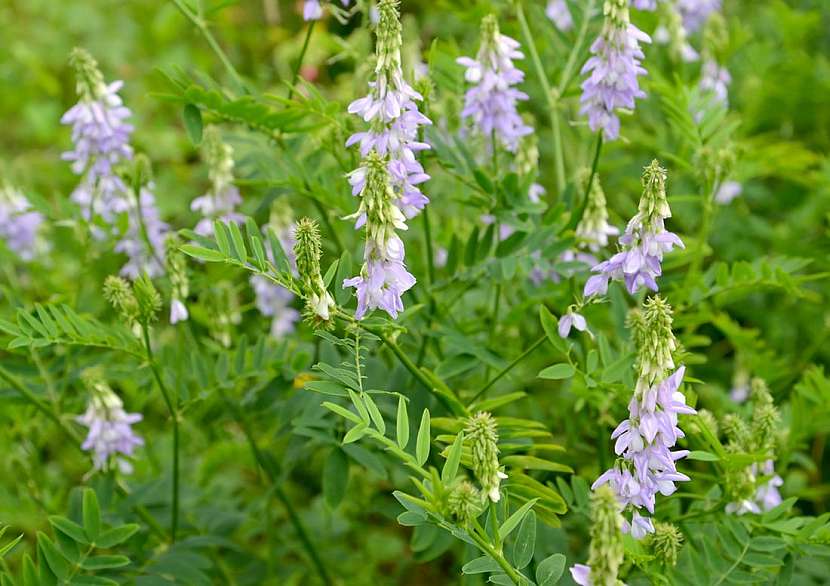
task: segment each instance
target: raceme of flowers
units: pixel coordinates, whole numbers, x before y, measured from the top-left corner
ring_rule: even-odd
[[[417,153],[430,148],[428,144],[418,139],[420,127],[431,125],[430,120],[419,111],[417,103],[424,98],[404,80],[401,62],[401,27],[398,10],[398,0],[382,0],[379,4],[379,20],[376,30],[377,39],[376,52],[377,61],[373,80],[369,83],[370,91],[368,95],[351,103],[348,108],[349,112],[360,116],[371,125],[369,130],[355,133],[347,140],[346,147],[358,144],[363,158],[373,151],[387,158],[387,164],[395,195],[394,202],[408,219],[418,214],[430,200],[421,192],[419,185],[430,179],[417,159]]]
[[[72,127],[73,150],[63,153],[63,159],[71,162],[72,171],[83,178],[71,196],[88,221],[95,214],[108,223],[112,223],[117,215],[129,208],[127,187],[116,171],[117,166],[132,159],[133,151],[129,143],[133,127],[125,121],[133,114],[124,106],[118,92],[124,84],[120,80],[106,85],[96,63],[90,54],[81,49],[74,49],[70,60],[76,71],[79,101],[61,117],[61,123]]]
[[[480,48],[476,58],[462,57],[456,61],[466,67],[465,79],[474,85],[465,93],[465,103],[461,115],[462,119],[470,119],[476,131],[487,139],[493,137],[509,151],[514,152],[518,149],[520,139],[532,132],[532,128],[526,124],[517,110],[517,101],[528,99],[528,95],[514,87],[524,80],[524,73],[513,64],[513,60],[523,58],[519,43],[510,37],[500,34],[497,20],[494,15],[489,15],[482,20]]]
[[[82,215],[88,220],[98,217],[114,227],[117,217],[124,212],[128,215],[127,229],[115,246],[115,251],[127,254],[128,260],[121,270],[122,275],[134,278],[144,272],[154,277],[164,273],[163,244],[168,227],[160,218],[150,184],[139,187],[137,196],[119,173],[133,158],[133,150],[129,142],[134,127],[124,121],[132,115],[117,93],[123,83],[119,81],[106,85],[94,59],[85,50],[75,49],[71,58],[77,77],[77,90],[81,100],[62,117],[62,123],[72,125],[73,151],[64,153],[63,158],[72,162],[72,170],[83,178],[71,197],[80,206]],[[99,238],[106,236],[97,226],[92,226],[92,234]]]
[[[634,326],[634,338],[638,348],[638,380],[629,407],[629,417],[620,423],[610,437],[615,440],[615,453],[620,457],[613,467],[602,474],[593,485],[593,489],[608,483],[614,491],[622,507],[632,509],[631,519],[623,521],[623,530],[638,539],[655,530],[651,520],[639,512],[643,509],[653,514],[657,493],[668,496],[676,491],[675,481],[688,481],[689,477],[677,470],[675,462],[689,453],[685,450],[670,450],[684,434],[678,425],[678,415],[683,414],[694,414],[695,410],[686,405],[685,398],[679,389],[686,369],[682,365],[669,375],[675,366],[671,356],[676,344],[671,328],[671,308],[660,297],[653,297],[646,301],[642,313],[635,313]]]
[[[138,413],[128,413],[124,410],[122,400],[102,381],[87,381],[91,394],[86,412],[76,418],[77,422],[88,428],[88,433],[81,447],[93,452],[93,461],[95,470],[106,470],[115,464],[121,472],[126,474],[132,472],[132,466],[129,461],[136,447],[143,445],[143,439],[133,431],[132,425],[142,420],[142,415]]]
[[[643,192],[639,205],[638,213],[629,221],[625,232],[619,239],[622,250],[606,261],[600,263],[591,269],[597,274],[589,278],[584,289],[584,296],[603,295],[607,292],[609,280],[622,280],[630,294],[634,294],[643,286],[655,291],[659,290],[656,280],[662,273],[662,261],[664,253],[671,251],[675,246],[685,247],[677,235],[665,229],[664,222],[671,214],[665,193],[666,172],[656,160],[645,168],[642,178]]]
[[[0,186],[0,237],[5,243],[7,247],[22,259],[27,261],[33,259],[39,247],[38,236],[39,229],[44,219],[41,213],[32,209],[31,204],[21,192],[8,184]]]
[[[606,0],[604,7],[605,19],[601,33],[591,46],[591,56],[581,70],[589,75],[582,84],[581,108],[580,113],[588,117],[589,126],[594,132],[602,130],[605,140],[614,140],[619,137],[620,121],[617,113],[618,109],[634,110],[635,100],[646,96],[639,86],[638,77],[647,73],[640,63],[644,55],[638,43],[651,43],[650,37],[630,23],[628,0]]]
[[[364,263],[360,275],[344,281],[344,287],[355,287],[358,303],[355,317],[361,320],[368,311],[379,308],[384,310],[394,319],[403,308],[402,295],[415,284],[416,278],[407,271],[404,261],[405,253],[403,241],[396,235],[396,230],[406,230],[405,217],[399,208],[393,204],[395,196],[386,160],[374,151],[364,160],[362,167],[352,173],[349,179],[361,199],[360,207],[352,217],[357,219],[356,228],[364,227],[366,234],[364,253]]]
[[[209,170],[210,187],[207,193],[194,199],[191,203],[191,210],[200,212],[203,217],[196,226],[195,231],[202,235],[208,235],[213,233],[213,222],[217,220],[228,222],[239,222],[243,216],[236,212],[236,207],[243,202],[238,189],[233,183],[234,179],[233,171],[234,167],[233,148],[222,141],[218,128],[210,126],[204,130],[204,140],[203,149]]]

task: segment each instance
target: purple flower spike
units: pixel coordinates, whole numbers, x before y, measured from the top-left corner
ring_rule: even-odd
[[[634,110],[636,98],[644,98],[645,94],[639,87],[638,77],[647,73],[640,63],[644,55],[638,43],[651,43],[650,37],[629,22],[628,0],[607,0],[605,9],[606,19],[601,33],[591,46],[592,55],[582,68],[582,74],[590,74],[583,83],[580,114],[587,115],[592,132],[602,130],[605,139],[610,141],[619,138],[620,121],[616,113],[618,109]]]
[[[461,113],[462,119],[471,119],[478,133],[489,139],[494,133],[497,140],[509,151],[516,152],[521,138],[532,133],[532,128],[525,124],[516,107],[518,101],[527,100],[528,95],[512,87],[524,81],[524,73],[513,64],[513,60],[525,58],[519,49],[519,43],[510,37],[500,34],[495,16],[489,15],[482,22],[482,42],[476,59],[465,57],[457,58],[458,63],[466,67],[465,79],[474,85],[465,93],[465,106]]]

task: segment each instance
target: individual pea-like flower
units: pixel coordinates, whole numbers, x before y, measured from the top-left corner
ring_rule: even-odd
[[[714,60],[708,59],[703,64],[699,86],[701,91],[711,93],[718,102],[728,107],[728,89],[732,79],[730,73],[726,68],[721,66]]]
[[[598,176],[595,176],[591,184],[591,188],[587,195],[587,200],[584,212],[576,228],[575,234],[580,247],[586,248],[595,253],[608,245],[608,237],[618,235],[620,229],[608,223],[608,214],[605,195]],[[580,182],[585,189],[590,178],[590,170],[584,169],[580,177]]]
[[[419,111],[417,103],[424,98],[405,81],[402,71],[401,54],[402,39],[397,0],[381,0],[378,6],[380,19],[376,28],[377,41],[376,50],[377,61],[369,94],[351,103],[348,109],[350,113],[358,115],[371,124],[370,130],[353,134],[347,141],[346,147],[359,144],[361,155],[366,158],[372,150],[386,159],[394,193],[394,202],[408,219],[418,214],[430,200],[418,187],[430,178],[416,158],[420,151],[431,149],[430,145],[418,139],[420,128],[431,124],[430,120]],[[354,195],[361,190],[361,173],[359,168],[351,176]]]
[[[625,232],[618,240],[623,249],[608,260],[597,265],[591,269],[596,274],[589,278],[584,289],[584,296],[605,295],[609,280],[621,280],[632,295],[644,286],[654,291],[659,290],[656,280],[662,273],[662,260],[665,253],[670,251],[676,246],[685,247],[677,235],[665,229],[664,222],[671,214],[665,193],[666,172],[656,160],[645,168],[642,179],[643,191],[638,212],[629,222]]]
[[[493,502],[497,502],[501,499],[500,488],[501,480],[508,477],[502,472],[499,465],[498,430],[497,422],[490,413],[482,411],[470,417],[465,427],[465,441],[469,443],[471,451],[473,470],[484,494]]]
[[[575,24],[566,0],[549,0],[546,7],[546,15],[554,24],[559,31],[566,32],[572,29]]]
[[[357,212],[351,216],[357,220],[356,227],[365,229],[364,263],[359,276],[344,280],[343,287],[355,287],[358,302],[355,318],[362,319],[368,311],[381,308],[394,318],[403,310],[402,295],[414,285],[417,280],[407,270],[404,261],[405,253],[403,241],[397,236],[396,230],[407,230],[404,214],[394,203],[395,194],[385,159],[373,151],[364,162],[364,166],[354,172],[350,180],[354,179],[354,174],[361,174],[360,191],[361,203]]]
[[[85,376],[85,381],[89,388],[90,396],[87,410],[83,415],[76,417],[76,421],[89,429],[81,448],[93,452],[94,470],[108,470],[115,466],[123,473],[128,474],[132,472],[132,466],[129,460],[132,456],[136,447],[143,445],[143,439],[133,432],[132,425],[142,420],[142,415],[138,413],[128,413],[124,410],[122,401],[106,383],[93,376]]]
[[[304,0],[303,13],[303,17],[305,21],[318,20],[323,17],[323,9],[320,0]]]
[[[113,223],[117,215],[127,210],[129,205],[126,186],[116,172],[116,167],[132,158],[133,152],[129,142],[134,127],[125,121],[131,116],[130,110],[124,106],[118,92],[124,83],[120,81],[106,84],[94,58],[86,50],[75,48],[69,58],[76,73],[79,102],[63,115],[61,123],[72,127],[73,150],[64,153],[61,157],[71,163],[72,171],[82,179],[72,195],[73,201],[79,205],[85,218],[90,220],[95,214],[108,223]]]
[[[25,261],[33,260],[40,247],[38,233],[44,219],[41,213],[33,209],[29,201],[22,192],[8,184],[2,184],[0,188],[0,237],[9,249]]]
[[[638,43],[651,43],[650,37],[630,23],[628,0],[606,0],[604,7],[605,20],[600,35],[591,46],[591,56],[581,70],[589,75],[582,84],[581,108],[580,113],[587,116],[591,131],[602,130],[605,140],[615,140],[619,137],[620,123],[617,113],[618,109],[634,110],[635,100],[646,96],[639,86],[638,77],[647,73],[639,62],[645,57]]]
[[[736,181],[730,180],[722,183],[715,195],[714,199],[718,204],[725,205],[730,204],[733,200],[741,195],[743,191],[743,185]]]
[[[587,331],[587,323],[585,317],[574,311],[572,307],[567,310],[569,311],[559,319],[558,330],[560,337],[567,338],[572,327],[581,332]]]
[[[304,0],[303,7],[303,19],[306,21],[320,20],[323,15],[323,8],[320,0]],[[348,7],[351,0],[340,0],[344,7]]]
[[[196,226],[195,231],[202,235],[213,234],[213,221],[240,222],[242,217],[235,208],[243,202],[238,189],[234,184],[234,169],[233,148],[222,141],[218,128],[210,126],[204,130],[203,151],[209,170],[210,187],[207,193],[194,199],[191,203],[191,210],[200,212],[203,217]]]
[[[465,79],[474,85],[465,93],[465,104],[461,114],[462,119],[470,119],[478,133],[487,139],[494,137],[507,151],[516,152],[520,139],[532,132],[532,128],[526,124],[517,110],[517,102],[528,99],[528,95],[514,87],[524,80],[524,73],[513,64],[513,60],[525,58],[519,49],[520,44],[512,38],[500,34],[497,20],[494,15],[489,15],[482,20],[480,48],[476,58],[462,57],[456,60],[461,65],[466,67]]]

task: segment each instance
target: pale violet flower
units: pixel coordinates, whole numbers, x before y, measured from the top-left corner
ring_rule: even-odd
[[[636,9],[644,11],[655,11],[657,8],[657,0],[632,0],[632,6]]]
[[[568,6],[566,0],[549,0],[546,7],[546,15],[561,32],[566,32],[572,29],[574,25],[574,21]]]
[[[715,200],[718,204],[727,205],[742,194],[743,188],[742,184],[736,181],[724,181],[715,194]]]
[[[185,321],[190,317],[186,306],[180,299],[172,299],[171,304],[169,320],[171,324],[175,324],[181,321]]]
[[[559,319],[558,330],[560,337],[567,338],[572,327],[579,331],[584,332],[587,328],[587,323],[585,317],[569,309],[568,312]]]

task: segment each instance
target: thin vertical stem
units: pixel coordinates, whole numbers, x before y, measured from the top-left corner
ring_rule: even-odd
[[[288,98],[289,99],[293,98],[294,87],[298,80],[300,71],[308,48],[314,27],[316,21],[312,20],[309,24],[304,40],[300,55],[294,69],[292,77],[291,86],[289,87]]]
[[[155,362],[149,336],[149,329],[147,324],[141,324],[144,343],[148,361],[157,384],[162,394],[172,420],[173,442],[172,500],[171,521],[171,542],[175,543],[177,534],[179,511],[179,480],[180,476],[179,455],[179,424],[178,410],[163,380]]]
[[[535,43],[524,13],[521,0],[514,1],[517,15],[524,39],[531,57],[534,68],[542,86],[547,104],[552,128],[554,135],[554,151],[557,189],[560,195],[565,190],[566,180],[566,174],[564,164],[564,155],[562,147],[560,123],[558,117],[558,104],[559,96],[554,93],[535,45]]]

